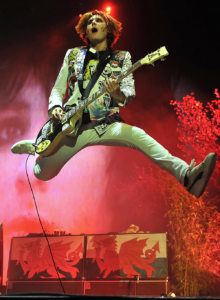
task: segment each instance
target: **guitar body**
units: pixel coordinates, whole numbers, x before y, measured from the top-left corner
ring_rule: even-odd
[[[64,123],[63,124],[60,120],[58,123],[54,123],[51,119],[47,121],[41,129],[37,136],[35,143],[36,149],[36,153],[44,157],[52,155],[56,153],[56,149],[60,142],[63,137],[67,135],[71,135],[73,138],[77,133],[80,126],[81,126],[82,120],[83,109],[81,109],[73,116]]]

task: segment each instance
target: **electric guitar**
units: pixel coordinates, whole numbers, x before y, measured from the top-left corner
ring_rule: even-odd
[[[74,104],[72,104],[70,109],[66,113],[59,122],[55,123],[51,119],[47,121],[41,129],[37,136],[35,143],[35,149],[36,153],[44,157],[49,156],[56,153],[56,148],[59,144],[62,138],[67,135],[75,136],[81,124],[83,112],[86,107],[106,92],[106,88],[103,86],[102,88],[91,96],[83,100],[78,103],[78,99]],[[165,56],[169,55],[165,47],[161,47],[161,48],[154,52],[147,55],[142,59],[138,61],[133,65],[129,68],[120,74],[116,79],[117,83],[140,67],[145,64],[150,65],[154,65],[154,62],[160,59],[163,60]]]

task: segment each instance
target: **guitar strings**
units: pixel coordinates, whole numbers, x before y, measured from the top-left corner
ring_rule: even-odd
[[[27,177],[28,181],[32,194],[34,201],[34,202],[38,217],[43,233],[47,241],[49,249],[51,256],[56,272],[59,279],[60,284],[62,288],[64,295],[65,293],[65,292],[61,279],[59,275],[59,273],[57,269],[57,267],[54,260],[51,249],[48,238],[42,224],[41,219],[39,214],[37,205],[33,191],[28,174],[27,167],[27,163],[29,158],[32,153],[30,153],[27,158],[26,160],[25,167]]]

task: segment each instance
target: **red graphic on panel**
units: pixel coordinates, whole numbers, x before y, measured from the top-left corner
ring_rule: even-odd
[[[156,251],[160,252],[159,247],[159,242],[156,243],[152,249],[146,249],[145,254],[146,258],[141,257],[143,254],[143,248],[146,247],[146,242],[149,238],[137,241],[137,238],[132,239],[121,244],[120,250],[118,254],[116,250],[117,246],[116,235],[102,240],[100,240],[100,237],[93,237],[91,241],[96,251],[96,255],[92,262],[94,263],[96,261],[98,266],[100,270],[100,274],[104,271],[103,279],[107,277],[111,271],[114,271],[122,269],[124,274],[126,274],[126,277],[133,277],[141,274],[132,267],[135,266],[138,268],[146,271],[147,277],[151,278],[152,272],[156,272],[155,271],[154,267],[149,265],[151,263],[156,259]],[[107,248],[106,249],[103,255],[103,259],[100,258],[100,253],[103,248]]]
[[[50,251],[48,245],[46,246],[42,255],[41,256],[42,249],[41,244],[41,240],[40,238],[35,241],[20,245],[21,249],[19,252],[19,259],[16,264],[16,265],[20,263],[25,275],[29,271],[28,278],[32,278],[35,274],[41,272],[46,271],[51,276],[48,278],[56,278],[58,277],[52,260]],[[71,274],[72,278],[76,278],[78,270],[77,268],[72,266],[77,264],[80,260],[79,253],[82,252],[82,244],[80,244],[78,248],[73,252],[71,252],[67,257],[66,254],[70,249],[70,244],[73,242],[67,243],[62,245],[62,241],[50,244],[50,246],[56,267],[65,272],[69,272]],[[23,258],[25,251],[29,252],[27,256],[26,263]],[[65,276],[58,271],[61,278]],[[40,278],[47,278],[49,277],[40,276]],[[67,259],[72,261],[67,262]]]

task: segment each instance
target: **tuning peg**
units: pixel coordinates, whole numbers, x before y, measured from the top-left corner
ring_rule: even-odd
[[[154,63],[151,63],[152,66],[155,66]]]
[[[161,58],[161,61],[165,61],[165,58]]]

